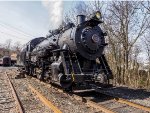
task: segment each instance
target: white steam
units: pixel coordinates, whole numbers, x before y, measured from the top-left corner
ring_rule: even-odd
[[[63,1],[61,0],[49,0],[47,1],[42,1],[43,6],[47,8],[45,9],[47,9],[49,13],[49,17],[50,25],[51,29],[56,29],[62,24],[63,16]]]

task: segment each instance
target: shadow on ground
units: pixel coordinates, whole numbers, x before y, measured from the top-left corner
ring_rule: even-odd
[[[105,95],[105,94],[111,95],[121,98],[132,100],[136,100],[137,99],[142,100],[146,99],[150,101],[150,92],[149,92],[144,89],[133,89],[126,87],[113,87],[111,88],[100,89],[96,90],[99,92],[103,92],[101,93],[96,93],[93,91],[89,92],[85,92],[77,93],[77,95],[82,96],[88,98],[93,101],[98,102],[103,102],[105,101],[114,99],[115,98]],[[104,93],[105,93],[104,95],[103,93]]]
[[[127,99],[132,99],[130,100],[138,99],[142,99],[140,100],[144,99],[148,99],[148,97],[150,101],[150,92],[145,89],[134,89],[126,87],[111,87],[113,88],[104,89],[100,89],[100,91],[107,93],[109,93],[117,96],[120,97]]]

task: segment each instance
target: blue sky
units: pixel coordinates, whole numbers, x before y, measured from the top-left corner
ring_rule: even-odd
[[[0,1],[0,44],[3,44],[7,41],[5,40],[11,39],[13,44],[14,43],[18,41],[22,43],[20,44],[24,44],[26,43],[32,39],[36,37],[45,36],[47,35],[50,28],[53,23],[50,23],[49,19],[49,12],[43,5],[41,1],[10,1],[12,2],[6,1],[4,2]],[[76,1],[63,1],[63,10],[64,14],[71,10],[75,5],[76,3],[77,5],[81,1],[74,2]],[[143,56],[142,54],[141,56]]]
[[[44,7],[41,1],[16,1],[8,2],[10,1],[2,2],[1,0],[0,5],[0,43],[5,43],[6,40],[11,38],[13,43],[17,41],[21,42],[23,44],[29,41],[30,39],[41,36],[45,36],[48,32],[52,23],[49,22],[49,14],[48,10]],[[74,6],[75,2],[70,1],[67,1],[63,2],[63,9],[64,13],[69,11]]]

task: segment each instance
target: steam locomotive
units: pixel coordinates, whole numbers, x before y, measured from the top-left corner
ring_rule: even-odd
[[[84,15],[77,15],[77,24],[71,23],[67,23],[69,24],[59,27],[58,29],[49,31],[49,36],[36,38],[27,43],[22,50],[20,56],[20,63],[24,66],[23,71],[26,74],[30,76],[35,76],[41,80],[45,80],[51,83],[59,84],[63,88],[67,90],[72,90],[72,88],[77,87],[79,88],[83,86],[88,87],[101,86],[109,84],[109,80],[113,78],[112,72],[109,66],[103,53],[104,49],[107,44],[105,41],[105,36],[108,35],[101,30],[100,25],[102,23],[101,18],[101,13],[98,11],[87,17]]]

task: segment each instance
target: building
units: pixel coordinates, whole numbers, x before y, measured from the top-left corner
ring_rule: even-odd
[[[0,59],[1,59],[5,56],[10,56],[12,65],[16,63],[17,61],[17,53],[18,52],[14,51],[8,49],[2,48],[0,48]]]
[[[13,65],[17,63],[17,53],[16,52],[12,52],[10,56],[11,58],[11,64]]]
[[[11,54],[10,50],[4,48],[0,48],[0,58],[2,58],[4,56],[10,56]]]

